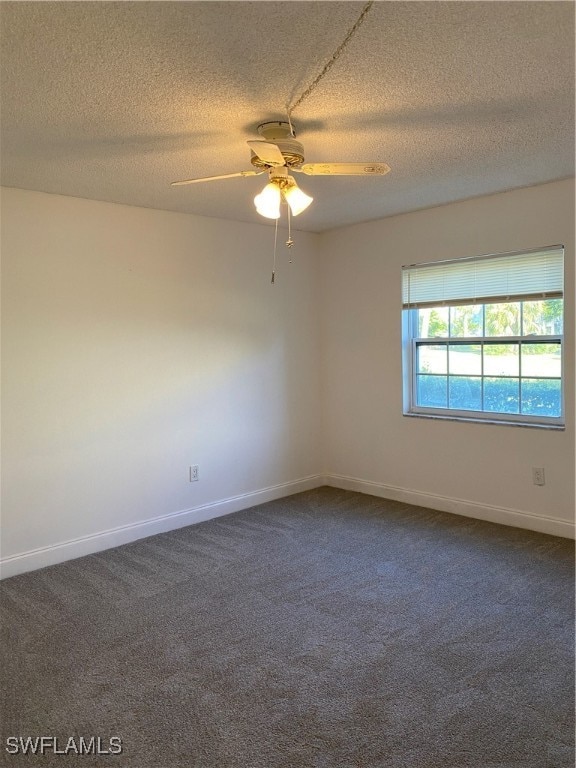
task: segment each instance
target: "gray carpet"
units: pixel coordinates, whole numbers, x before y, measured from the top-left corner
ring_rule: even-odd
[[[117,766],[141,768],[574,768],[574,702],[573,543],[567,540],[491,524],[336,489],[322,488],[2,582],[3,765]],[[122,756],[7,755],[5,736],[59,736],[61,750],[70,736],[101,736],[103,750],[113,735],[123,738]]]

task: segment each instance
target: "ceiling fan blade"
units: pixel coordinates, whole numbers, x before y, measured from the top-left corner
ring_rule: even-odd
[[[237,177],[247,177],[260,175],[265,172],[264,170],[260,171],[255,171],[249,170],[235,173],[221,175],[215,176],[198,178],[186,180],[172,182],[170,186],[178,186],[210,181],[218,180]]]
[[[285,160],[280,150],[277,145],[267,142],[259,140],[246,141],[247,143],[255,154],[265,163],[274,166],[282,166],[285,164]]]
[[[384,175],[390,171],[390,167],[384,163],[370,163],[366,162],[364,163],[308,163],[303,165],[299,168],[293,168],[292,170],[300,171],[308,175],[359,175],[363,176]]]

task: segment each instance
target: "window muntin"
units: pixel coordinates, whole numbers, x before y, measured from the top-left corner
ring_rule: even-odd
[[[536,263],[540,278],[545,277],[547,291],[538,296],[534,294],[537,286],[530,275],[520,275],[515,290],[522,290],[522,284],[529,289],[529,295],[507,296],[497,282],[498,264],[493,262],[483,274],[491,273],[490,296],[481,301],[475,296],[468,297],[450,285],[450,264],[457,265],[457,277],[465,287],[475,284],[462,272],[462,265],[457,262],[442,262],[442,280],[434,264],[415,266],[429,268],[436,285],[427,288],[419,273],[417,298],[411,297],[410,284],[413,274],[403,275],[405,323],[405,413],[411,414],[553,426],[563,426],[562,362],[563,300],[562,296],[563,250],[561,245],[532,252],[537,257],[531,262],[531,254],[513,254],[514,261],[528,271]],[[452,295],[450,302],[434,303],[435,292]],[[490,258],[507,270],[506,255]],[[478,270],[472,260],[466,260],[469,272]]]

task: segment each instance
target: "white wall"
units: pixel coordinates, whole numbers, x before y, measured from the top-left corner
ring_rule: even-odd
[[[8,189],[2,191],[3,330],[2,441],[2,574],[6,576],[238,509],[326,482],[334,485],[562,535],[573,535],[574,487],[574,183],[567,180],[349,227],[320,235],[298,233],[291,266],[284,250],[275,286],[270,286],[273,228]],[[566,245],[566,335],[567,429],[563,432],[402,417],[400,266],[405,263],[535,247],[555,243]],[[532,485],[531,466],[546,467],[545,487]],[[190,464],[200,465],[200,482],[190,484],[186,473]]]
[[[4,576],[243,507],[319,483],[319,367],[317,297],[317,235],[296,232],[292,266],[282,247],[275,286],[270,285],[274,228],[9,189],[2,190],[3,321],[3,468],[2,547]],[[199,464],[200,482],[188,483],[188,466]],[[192,513],[163,519],[186,509]]]
[[[553,533],[571,536],[574,511],[574,192],[573,179],[495,195],[349,227],[327,233],[321,236],[322,352],[323,358],[322,421],[324,471],[334,485]],[[462,423],[406,417],[402,416],[401,306],[400,269],[403,264],[533,248],[558,243],[566,246],[565,350],[567,427],[564,432],[496,425]],[[531,467],[546,467],[546,486],[533,486]]]

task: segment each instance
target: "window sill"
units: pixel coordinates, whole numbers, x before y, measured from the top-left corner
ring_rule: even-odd
[[[527,428],[560,431],[565,431],[566,428],[565,424],[545,424],[524,422],[510,421],[498,419],[480,418],[476,418],[453,415],[427,414],[418,412],[404,412],[403,415],[412,418],[418,418],[432,420],[450,421],[480,424],[484,424],[513,427]]]

